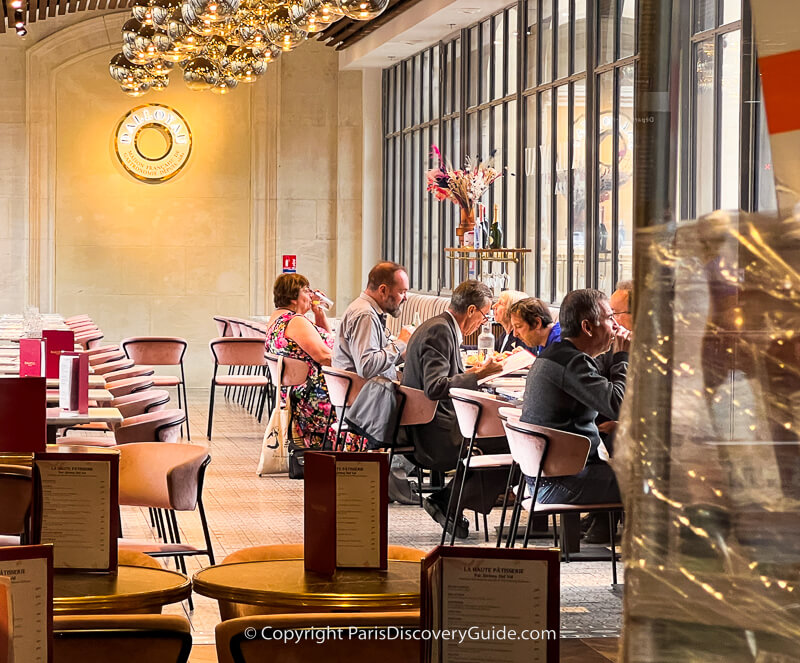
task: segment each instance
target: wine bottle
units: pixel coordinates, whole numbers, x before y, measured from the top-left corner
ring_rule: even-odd
[[[503,244],[502,231],[499,226],[498,219],[498,205],[495,203],[493,220],[489,232],[489,248],[493,249],[497,249],[501,248]]]

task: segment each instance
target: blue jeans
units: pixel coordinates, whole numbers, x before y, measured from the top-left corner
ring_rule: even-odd
[[[562,477],[541,479],[536,502],[551,504],[584,504],[618,502],[622,499],[613,469],[606,462],[602,462],[587,465],[579,474]],[[529,488],[532,494],[534,486],[535,477],[526,477]]]

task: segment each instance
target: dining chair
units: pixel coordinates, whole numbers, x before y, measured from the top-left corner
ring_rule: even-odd
[[[61,444],[79,444],[90,446],[111,447],[117,445],[144,442],[178,442],[180,438],[180,429],[185,420],[185,416],[182,410],[174,409],[150,412],[125,418],[110,434],[101,436],[67,435],[59,439]]]
[[[519,466],[520,474],[514,507],[512,513],[507,547],[513,547],[519,523],[521,509],[524,508],[530,513],[522,547],[528,546],[533,515],[561,515],[584,512],[607,513],[611,524],[611,544],[610,559],[612,566],[612,584],[617,585],[616,553],[614,513],[623,511],[622,502],[585,504],[549,504],[536,502],[542,478],[571,476],[583,471],[591,447],[590,438],[550,428],[522,422],[518,419],[507,418],[503,423],[514,462]],[[534,483],[530,497],[525,497],[526,477],[533,477]],[[561,531],[563,540],[565,530],[562,526]]]
[[[471,469],[481,471],[507,469],[511,467],[513,460],[510,454],[489,454],[473,456],[476,439],[503,437],[505,433],[498,411],[508,403],[483,392],[453,387],[449,391],[462,437],[462,441],[456,475],[453,479],[453,489],[450,493],[446,515],[446,523],[455,522],[461,511],[463,489],[467,474]],[[487,516],[483,513],[485,541],[489,542]],[[452,526],[450,545],[454,545],[456,528]],[[444,545],[447,532],[446,526],[443,530],[440,545]],[[453,510],[453,499],[456,495],[455,506]]]
[[[176,387],[177,397],[178,408],[183,407],[186,417],[187,439],[191,441],[189,426],[189,417],[184,366],[183,362],[188,345],[185,339],[178,337],[156,336],[138,336],[124,339],[121,343],[122,349],[127,357],[131,359],[138,365],[161,366],[179,366],[180,376],[170,375],[154,375],[154,386],[159,387]]]
[[[317,613],[256,615],[220,622],[215,629],[218,663],[262,663],[266,661],[280,661],[284,663],[304,663],[312,659],[324,663],[351,663],[355,660],[378,660],[382,663],[412,663],[421,661],[420,641],[410,638],[384,639],[375,636],[375,629],[394,627],[405,629],[420,629],[420,616],[418,611],[399,612]],[[323,645],[317,643],[312,631],[321,628],[342,629],[343,638],[329,638]],[[272,635],[288,631],[299,633],[310,631],[307,637],[300,637],[288,643]],[[264,636],[248,640],[244,633],[257,633]]]
[[[75,336],[74,340],[76,344],[80,344],[84,350],[88,350],[98,345],[104,336],[102,332],[98,330],[98,331],[77,335]]]
[[[2,464],[0,468],[0,523],[0,546],[15,545],[29,541],[30,537],[30,520],[33,491],[31,467]]]
[[[100,352],[92,354],[87,353],[89,366],[93,367],[111,362],[123,360],[126,358],[125,353],[118,349],[116,350],[110,350],[106,352]]]
[[[219,366],[229,366],[262,367],[266,365],[266,360],[264,352],[264,342],[257,338],[249,338],[219,337],[210,341],[210,348],[214,361],[214,369],[211,384],[207,436],[210,441],[212,434],[213,416],[216,386],[248,387],[262,390],[258,409],[258,416],[259,422],[263,413],[263,406],[269,379],[263,373],[249,374],[238,374],[218,375]]]
[[[136,377],[147,376],[153,376],[154,385],[156,385],[155,376],[154,377],[155,369],[151,366],[135,365],[130,367],[113,371],[102,375],[107,383],[113,383],[122,380]]]
[[[328,424],[329,429],[334,415],[337,415],[338,423],[335,441],[337,448],[345,425],[344,420],[347,408],[351,406],[367,381],[366,379],[353,372],[327,366],[323,366],[322,371],[328,390],[330,401],[335,409],[331,414]]]
[[[232,331],[227,318],[223,316],[212,316],[215,323],[219,337],[226,337],[232,336]]]
[[[309,368],[305,362],[291,357],[281,357],[283,362],[279,362],[279,356],[272,353],[266,353],[266,362],[268,367],[271,383],[276,388],[276,404],[282,403],[281,391],[283,387],[289,389],[305,384],[308,378]],[[292,409],[290,405],[291,398],[288,398],[285,404],[289,409],[289,415],[287,427],[289,442],[293,441]]]
[[[163,541],[120,539],[118,548],[142,552],[154,557],[173,557],[186,574],[185,556],[206,556],[211,564],[215,563],[212,541],[203,503],[203,488],[205,472],[211,459],[206,446],[194,444],[181,444],[157,442],[136,442],[112,447],[120,452],[119,479],[119,505],[145,507],[164,511],[166,520],[159,518],[158,533]],[[182,542],[176,511],[198,511],[204,539],[204,547]]]
[[[93,373],[99,375],[104,375],[116,371],[133,367],[135,364],[132,360],[125,358],[114,361],[106,362],[107,363],[93,365]]]
[[[150,663],[184,663],[188,661],[192,646],[191,626],[186,617],[175,615],[149,615],[128,614],[124,615],[56,615],[53,619],[53,663],[139,663],[143,661]]]

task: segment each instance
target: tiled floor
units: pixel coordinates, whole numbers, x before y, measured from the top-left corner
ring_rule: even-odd
[[[303,482],[291,480],[284,474],[259,478],[255,473],[264,427],[239,406],[225,401],[220,394],[215,407],[214,437],[210,443],[212,460],[206,476],[204,499],[218,563],[235,550],[250,546],[280,543],[300,543],[303,539]],[[561,564],[561,634],[568,638],[614,637],[620,634],[621,588],[612,589],[609,561]],[[389,511],[389,543],[429,549],[438,544],[441,528],[418,506],[403,506],[392,504]],[[188,615],[194,630],[195,653],[193,661],[215,661],[212,650],[214,639],[214,627],[219,620],[216,602],[196,595],[194,609],[190,614],[187,604],[168,606],[164,612]],[[206,445],[207,391],[198,390],[190,395],[190,414],[193,442]],[[124,536],[140,538],[153,536],[145,510],[127,507],[123,509]],[[202,542],[202,533],[196,513],[178,513],[184,541]],[[190,558],[190,573],[208,563],[205,558]],[[468,544],[485,545],[482,534],[472,532]],[[499,523],[499,509],[489,517],[490,531]],[[605,641],[605,651],[614,640]],[[590,661],[581,657],[569,660]]]

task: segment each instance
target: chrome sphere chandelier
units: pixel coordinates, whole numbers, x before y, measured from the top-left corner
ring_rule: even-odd
[[[387,8],[390,0],[135,0],[132,6],[132,17],[122,26],[122,50],[111,58],[109,73],[127,95],[138,97],[151,90],[163,90],[169,85],[171,72],[177,63],[187,87],[193,90],[209,90],[218,94],[226,94],[242,83],[252,83],[265,73],[267,66],[283,52],[293,50],[312,34],[319,32],[342,17],[366,21],[378,16]]]

